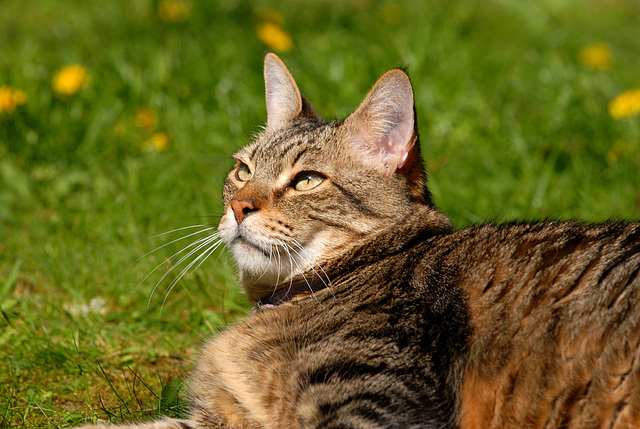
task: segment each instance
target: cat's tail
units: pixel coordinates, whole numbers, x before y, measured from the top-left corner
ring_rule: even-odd
[[[192,423],[186,420],[172,419],[167,418],[160,420],[151,422],[147,422],[139,424],[109,425],[86,425],[75,429],[192,429],[201,428],[202,426]]]

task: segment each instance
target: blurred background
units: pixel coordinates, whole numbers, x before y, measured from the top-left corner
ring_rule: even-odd
[[[184,409],[184,373],[192,364],[200,343],[215,331],[245,315],[249,306],[236,285],[234,265],[225,251],[215,250],[198,270],[188,266],[204,249],[180,262],[188,245],[210,233],[222,214],[221,187],[235,151],[250,140],[265,122],[262,64],[264,52],[276,51],[285,61],[306,97],[326,119],[346,117],[359,103],[378,76],[393,67],[406,66],[413,80],[423,153],[435,202],[460,227],[480,222],[572,218],[589,222],[640,217],[640,3],[635,0],[484,0],[416,1],[330,0],[239,1],[151,0],[93,2],[70,0],[0,0],[0,427],[67,427],[87,421],[141,419],[161,413],[180,416]]]

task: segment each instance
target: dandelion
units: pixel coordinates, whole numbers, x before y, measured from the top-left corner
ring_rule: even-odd
[[[191,4],[185,0],[163,0],[159,2],[157,10],[159,18],[168,23],[173,23],[185,21],[191,13]]]
[[[7,86],[0,86],[0,113],[6,112],[10,113],[14,112],[17,107],[26,103],[27,98],[26,93],[20,90]]]
[[[150,151],[154,150],[158,151],[162,151],[166,150],[169,144],[170,140],[169,135],[165,132],[158,132],[153,134],[150,139],[143,143],[143,150]]]
[[[75,94],[82,88],[87,86],[89,82],[89,75],[85,68],[80,65],[68,65],[59,70],[52,82],[54,92],[60,96],[70,96]]]
[[[611,116],[616,119],[620,119],[633,116],[640,114],[640,90],[636,89],[632,89],[621,94],[614,99],[609,104],[608,109]]]
[[[606,43],[599,42],[586,47],[580,51],[579,56],[581,62],[596,69],[603,70],[608,70],[612,67],[613,61],[610,48]]]
[[[146,131],[151,131],[156,128],[157,122],[157,114],[149,108],[145,107],[140,107],[137,111],[135,117],[135,122],[136,126]]]
[[[289,51],[292,47],[293,43],[290,35],[286,32],[278,25],[272,22],[262,22],[257,28],[257,34],[260,40],[271,49],[281,52]]]

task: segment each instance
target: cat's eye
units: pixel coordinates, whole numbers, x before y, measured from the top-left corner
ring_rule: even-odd
[[[252,175],[252,174],[249,168],[246,164],[242,163],[241,164],[237,169],[236,172],[236,178],[240,181],[245,182],[249,181]]]
[[[307,191],[312,189],[316,187],[326,179],[321,175],[317,173],[311,172],[304,172],[297,175],[293,181],[291,185],[295,190],[300,191]]]

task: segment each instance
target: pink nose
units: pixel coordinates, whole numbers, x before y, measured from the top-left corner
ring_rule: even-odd
[[[230,203],[235,215],[236,220],[239,225],[242,222],[246,215],[250,213],[258,210],[258,208],[254,206],[254,202],[247,200],[240,200],[234,199]]]

